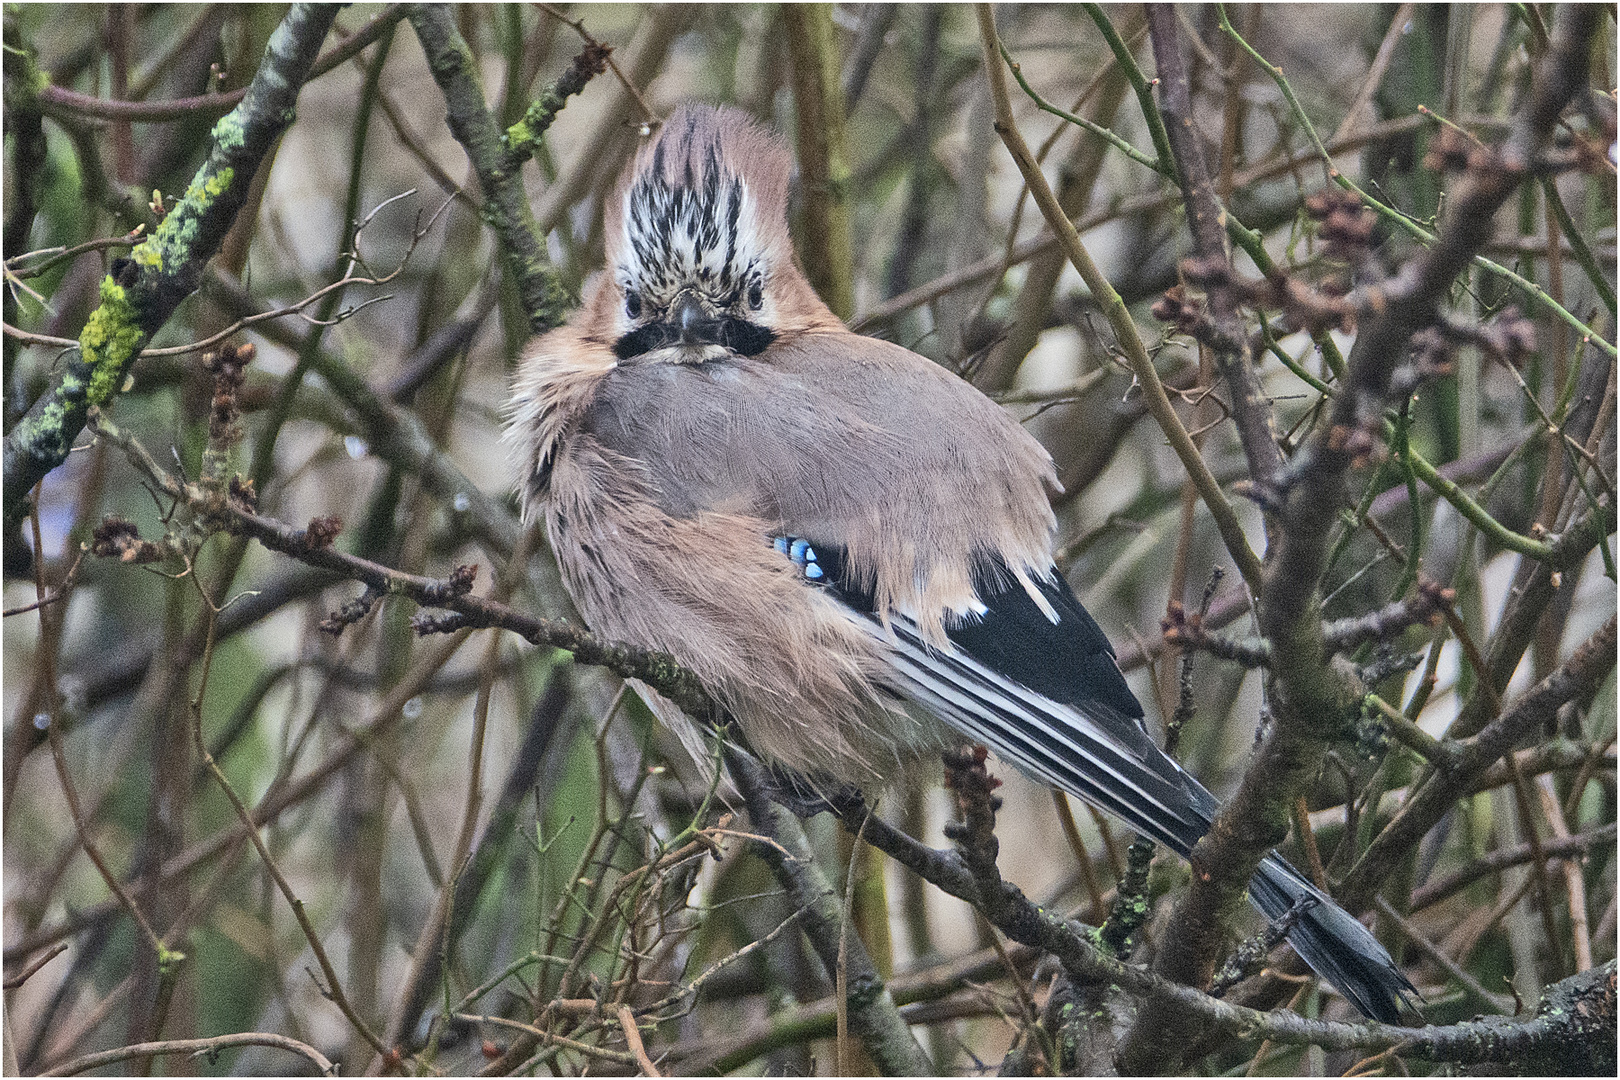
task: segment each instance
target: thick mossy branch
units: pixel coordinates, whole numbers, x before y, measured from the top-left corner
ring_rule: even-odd
[[[1484,1017],[1452,1026],[1428,1028],[1394,1049],[1403,1056],[1464,1064],[1496,1063],[1508,1065],[1520,1076],[1615,1076],[1617,1064],[1616,962],[1612,961],[1580,973],[1547,988],[1531,1019]]]
[[[100,303],[81,331],[78,351],[68,356],[57,382],[14,427],[5,440],[3,464],[6,518],[15,519],[24,512],[26,494],[39,480],[64,461],[92,405],[106,405],[120,389],[136,356],[185,298],[198,288],[206,262],[215,254],[246,199],[250,182],[274,143],[294,119],[296,100],[338,9],[334,4],[295,4],[270,38],[263,60],[240,104],[215,124],[208,156],[177,204],[160,225],[100,286]]]
[[[496,232],[532,331],[540,333],[562,323],[574,300],[552,268],[524,190],[519,169],[523,155],[510,151],[507,138],[489,111],[477,79],[474,55],[455,24],[455,14],[446,4],[413,5],[408,16],[427,57],[430,70],[445,97],[447,125],[472,162],[484,195],[482,213],[486,223]]]

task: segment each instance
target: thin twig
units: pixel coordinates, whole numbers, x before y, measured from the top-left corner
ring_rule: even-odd
[[[643,1041],[633,1012],[628,1005],[622,1004],[617,1007],[617,1015],[628,1046],[637,1063],[641,1075],[649,1077],[658,1077],[662,1075],[649,1057]]]
[[[95,239],[70,247],[47,248],[24,253],[5,261],[5,268],[10,274],[23,279],[39,276],[63,262],[68,261],[82,254],[116,248],[132,247],[139,242],[145,230],[144,222],[123,236]],[[23,261],[42,256],[40,262],[23,265]]]
[[[312,1046],[284,1035],[262,1032],[246,1032],[201,1039],[170,1040],[133,1044],[76,1058],[41,1074],[45,1076],[71,1076],[136,1058],[175,1054],[206,1055],[212,1060],[222,1050],[242,1046],[268,1046],[301,1055],[314,1064],[322,1076],[338,1076],[337,1066]]]
[[[49,708],[46,718],[47,733],[57,776],[81,845],[103,879],[119,902],[129,913],[157,956],[160,967],[177,963],[185,956],[168,948],[131,896],[110,869],[92,836],[69,771],[61,728],[65,719],[56,677],[54,649],[48,646],[52,636],[42,627],[40,638],[39,662]],[[33,543],[36,596],[41,604],[45,599],[43,547],[36,491],[33,510],[30,516]],[[41,619],[46,617],[42,608]]]
[[[207,617],[209,629],[206,636],[198,691],[191,703],[191,728],[195,751],[231,804],[268,873],[290,907],[327,981],[321,992],[337,1006],[358,1034],[379,1054],[387,1054],[387,1047],[354,1008],[344,991],[339,976],[306,912],[302,901],[293,890],[265,843],[250,811],[214,759],[204,740],[202,732],[202,700],[207,687],[215,640],[213,629],[217,613],[210,607]]]
[[[1127,307],[1090,257],[1072,223],[1066,217],[1017,128],[1011,109],[992,8],[980,4],[977,9],[987,71],[996,112],[996,130],[1020,169],[1046,221],[1106,315],[1141,387],[1149,410],[1170,441],[1210,511],[1228,551],[1244,577],[1258,591],[1262,571],[1231,506],[1174,411]]]
[[[1406,33],[1416,6],[1411,3],[1402,3],[1393,16],[1365,77],[1352,103],[1345,113],[1328,144],[1337,144],[1365,125],[1361,117],[1380,87],[1391,63],[1395,49]]]
[[[1570,923],[1570,935],[1573,941],[1576,972],[1586,971],[1594,965],[1590,933],[1585,884],[1579,859],[1563,859],[1561,863],[1566,886]],[[1555,840],[1569,840],[1572,836],[1550,777],[1542,776],[1534,785]]]
[[[66,951],[69,946],[65,943],[59,942],[48,949],[21,971],[14,975],[7,977],[1,985],[4,990],[10,991],[20,987],[31,977],[57,956]]]
[[[1418,949],[1441,966],[1477,1002],[1493,1012],[1511,1016],[1514,1012],[1513,1004],[1502,995],[1489,992],[1441,948],[1432,942],[1385,898],[1380,895],[1375,901],[1379,908]]]
[[[179,121],[224,114],[236,107],[247,93],[247,88],[218,94],[207,94],[161,102],[102,99],[53,85],[48,85],[39,91],[41,103],[49,110],[56,110],[100,120],[153,123]],[[309,79],[314,79],[336,68],[374,42],[391,26],[404,17],[406,5],[395,3],[386,7],[340,44],[318,58],[310,69]]]

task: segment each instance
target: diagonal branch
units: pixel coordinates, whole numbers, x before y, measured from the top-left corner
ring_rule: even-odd
[[[1457,764],[1452,770],[1432,774],[1377,837],[1346,876],[1342,891],[1348,903],[1367,904],[1402,852],[1409,851],[1473,785],[1473,781],[1525,737],[1553,719],[1560,705],[1590,695],[1615,666],[1616,620],[1613,616],[1563,663],[1478,734],[1456,742]]]
[[[107,405],[119,391],[137,354],[201,282],[204,267],[217,250],[246,200],[250,183],[279,136],[292,122],[298,95],[338,9],[334,4],[294,4],[271,37],[264,58],[239,105],[214,126],[210,152],[181,199],[150,237],[137,246],[115,275],[102,279],[99,304],[80,333],[78,352],[67,357],[56,385],[41,397],[5,438],[3,464],[5,518],[20,519],[28,490],[65,460],[91,406]]]
[[[1014,122],[992,7],[982,4],[977,9],[985,62],[996,113],[995,128],[1020,170],[1043,217],[1103,311],[1143,391],[1147,408],[1164,432],[1210,512],[1229,554],[1251,588],[1259,588],[1262,566],[1250,546],[1233,509],[1172,406],[1127,307],[1087,252],[1073,224],[1068,219]]]
[[[484,195],[483,217],[497,235],[532,330],[538,334],[562,322],[572,304],[571,296],[552,267],[524,190],[520,168],[521,158],[511,154],[502,132],[488,108],[478,82],[473,54],[456,25],[454,12],[445,4],[413,5],[408,16],[426,54],[431,71],[444,96],[449,129],[464,148],[477,175]],[[538,126],[540,117],[534,116],[531,125]]]
[[[97,433],[117,445],[145,478],[166,495],[185,505],[209,529],[223,528],[259,541],[263,546],[319,569],[334,571],[384,593],[408,597],[420,605],[443,610],[448,614],[417,617],[418,633],[498,628],[512,631],[533,644],[565,649],[581,662],[606,667],[627,678],[642,679],[696,718],[713,715],[714,707],[695,677],[666,655],[608,643],[567,622],[536,617],[470,592],[477,567],[462,567],[448,582],[410,574],[340,551],[331,545],[342,525],[333,519],[314,519],[305,530],[257,514],[239,499],[180,480],[162,468],[142,445],[98,413],[94,416]]]
[[[1190,85],[1180,46],[1174,6],[1167,4],[1149,4],[1147,15],[1161,90],[1160,107],[1186,209],[1196,259],[1204,264],[1230,270],[1232,261],[1226,243],[1225,211],[1219,203],[1193,119]],[[1265,490],[1273,483],[1284,463],[1277,439],[1271,402],[1262,389],[1254,365],[1238,296],[1224,275],[1215,275],[1206,287],[1210,323],[1199,339],[1209,348],[1217,368],[1231,389],[1231,408],[1253,482]]]
[[[1452,283],[1490,237],[1492,216],[1527,176],[1537,151],[1554,130],[1556,118],[1586,79],[1586,56],[1599,15],[1582,4],[1563,8],[1556,45],[1538,64],[1535,94],[1518,116],[1507,142],[1494,154],[1480,156],[1449,205],[1447,220],[1434,246],[1420,252],[1385,289],[1383,314],[1362,325],[1329,420],[1284,472],[1277,544],[1267,564],[1259,612],[1262,632],[1272,645],[1275,726],[1238,790],[1193,853],[1193,884],[1167,928],[1162,952],[1177,977],[1202,984],[1222,947],[1224,917],[1238,906],[1258,862],[1286,833],[1289,806],[1319,767],[1328,742],[1345,719],[1354,715],[1361,696],[1352,678],[1332,665],[1323,637],[1318,580],[1325,565],[1336,506],[1349,471],[1375,444],[1392,375],[1405,358],[1412,335],[1435,322]],[[1135,1048],[1135,1065],[1153,1071],[1171,1070],[1190,1041],[1184,1032],[1167,1041],[1165,1013],[1145,1008],[1126,1046]],[[1353,891],[1350,911],[1369,897]]]
[[[850,1029],[885,1075],[933,1075],[938,1072],[916,1041],[860,938],[846,930],[840,899],[816,863],[806,837],[790,813],[769,797],[769,785],[761,769],[750,757],[727,746],[727,765],[745,800],[753,827],[775,842],[757,844],[758,851],[788,891],[793,903],[803,911],[802,926],[830,976],[843,970]]]
[[[1206,1026],[1233,1038],[1373,1053],[1394,1048],[1404,1057],[1433,1061],[1512,1062],[1527,1054],[1539,1062],[1589,1052],[1579,1041],[1606,1022],[1612,1031],[1615,1008],[1614,961],[1549,987],[1535,1016],[1523,1020],[1500,1018],[1443,1026],[1404,1028],[1372,1022],[1355,1024],[1309,1019],[1287,1010],[1262,1012],[1230,1003],[1117,960],[1092,943],[1086,928],[1030,901],[1016,887],[1001,881],[991,865],[978,875],[967,867],[970,856],[961,851],[937,851],[886,824],[856,798],[834,807],[846,830],[863,838],[945,891],[984,912],[997,911],[991,921],[1011,939],[1055,956],[1078,986],[1112,986],[1174,1018],[1168,1030],[1171,1037],[1190,1045],[1195,1028]],[[987,904],[980,891],[989,878],[1002,895]],[[985,841],[963,835],[971,846]]]

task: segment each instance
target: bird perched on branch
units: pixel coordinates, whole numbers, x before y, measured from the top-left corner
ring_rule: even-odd
[[[785,219],[792,159],[774,136],[737,111],[690,105],[677,110],[635,158],[605,209],[606,268],[589,283],[579,313],[529,346],[516,380],[509,438],[519,447],[525,515],[543,517],[569,591],[597,634],[673,655],[736,721],[754,752],[815,782],[882,788],[899,772],[950,744],[952,728],[1035,777],[1105,810],[1184,856],[1210,827],[1218,802],[1153,743],[1107,639],[1052,563],[1054,468],[1049,455],[1012,417],[962,380],[904,347],[850,333],[818,297],[795,262]],[[1262,863],[1251,884],[1252,901],[1273,920],[1300,908],[1288,937],[1307,962],[1367,1015],[1393,1021],[1409,984],[1371,933],[1274,854]]]

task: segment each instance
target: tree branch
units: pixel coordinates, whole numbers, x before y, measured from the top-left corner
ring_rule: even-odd
[[[799,179],[804,205],[802,215],[804,237],[800,249],[808,279],[838,317],[847,320],[853,315],[853,258],[849,206],[849,164],[844,132],[844,112],[830,4],[792,4],[781,8],[781,17],[786,28],[796,106]]]
[[[81,93],[52,84],[39,89],[38,99],[44,111],[53,116],[86,117],[99,120],[147,123],[171,122],[224,114],[239,105],[249,88],[215,94],[207,94],[159,102],[107,99]],[[361,52],[404,16],[404,4],[387,5],[362,27],[314,62],[305,81],[312,80],[334,69]]]
[[[66,458],[90,407],[108,404],[120,390],[135,356],[201,281],[204,265],[214,255],[245,201],[250,183],[274,143],[294,118],[296,99],[338,8],[328,4],[294,4],[271,37],[264,58],[239,105],[215,125],[209,154],[182,198],[151,236],[137,246],[117,274],[102,279],[99,305],[80,333],[79,350],[67,358],[58,381],[6,435],[3,460],[4,509],[6,520],[20,519],[28,491]]]
[[[1174,5],[1155,3],[1146,8],[1160,87],[1160,108],[1187,214],[1195,256],[1201,262],[1231,270],[1231,258],[1226,242],[1225,213],[1217,198],[1193,119],[1190,84],[1180,46]],[[1263,489],[1270,487],[1283,465],[1271,403],[1256,375],[1238,295],[1226,281],[1216,280],[1206,286],[1209,319],[1199,341],[1208,346],[1218,369],[1230,388],[1232,413],[1247,460],[1251,480]]]
[[[71,1076],[137,1058],[162,1055],[185,1054],[195,1057],[206,1055],[212,1062],[221,1050],[242,1046],[265,1046],[277,1048],[301,1055],[313,1063],[323,1076],[338,1076],[337,1067],[315,1048],[301,1041],[279,1034],[263,1032],[246,1032],[199,1039],[170,1040],[135,1044],[78,1057],[39,1075],[46,1076]]]
[[[476,66],[470,49],[457,28],[453,10],[444,4],[417,4],[410,8],[408,16],[426,54],[431,71],[444,96],[450,130],[466,151],[479,180],[484,197],[484,217],[498,238],[531,328],[537,334],[562,323],[572,305],[572,297],[552,268],[522,184],[519,162],[510,157],[507,141],[488,109],[475,76]]]
[[[1240,904],[1258,861],[1286,835],[1290,805],[1319,767],[1329,739],[1358,711],[1361,694],[1349,676],[1332,665],[1324,639],[1318,586],[1335,518],[1322,503],[1337,505],[1350,467],[1372,451],[1394,369],[1404,362],[1412,335],[1435,322],[1452,283],[1489,238],[1492,215],[1512,194],[1555,125],[1554,121],[1585,78],[1585,59],[1598,16],[1579,4],[1562,9],[1558,46],[1538,66],[1535,94],[1502,149],[1471,168],[1434,246],[1417,254],[1385,291],[1385,313],[1361,326],[1331,418],[1284,472],[1277,544],[1268,558],[1259,611],[1262,634],[1272,643],[1273,730],[1237,791],[1193,852],[1194,880],[1166,930],[1160,956],[1169,973],[1200,984],[1207,980],[1226,936],[1223,927]],[[1125,1046],[1136,1070],[1172,1071],[1191,1041],[1183,1030],[1169,1040],[1166,1012],[1145,1008]],[[1414,831],[1389,831],[1380,855],[1414,842],[1432,822],[1425,814]],[[1348,910],[1355,912],[1371,896],[1346,888]]]
[[[1000,882],[1001,898],[994,904],[985,904],[980,893],[984,883],[969,870],[961,853],[931,850],[906,834],[885,825],[858,799],[843,800],[833,808],[851,834],[864,829],[864,839],[986,915],[997,910],[1001,917],[990,921],[1011,939],[1055,956],[1078,986],[1113,986],[1176,1017],[1174,1031],[1186,1037],[1192,1024],[1204,1025],[1233,1038],[1376,1052],[1395,1048],[1400,1055],[1436,1061],[1513,1062],[1517,1053],[1553,1054],[1562,1049],[1558,1039],[1586,1038],[1607,1012],[1609,1027],[1613,1028],[1615,962],[1549,988],[1537,1017],[1527,1023],[1494,1018],[1483,1031],[1478,1022],[1414,1029],[1367,1022],[1358,1025],[1309,1019],[1287,1010],[1263,1012],[1235,1005],[1112,958],[1093,944],[1084,928],[1032,903],[1015,887]],[[1557,1003],[1577,999],[1582,1003],[1579,1015],[1557,1012]]]
[[[885,1075],[933,1076],[938,1072],[916,1041],[859,937],[845,928],[840,900],[815,861],[803,832],[787,811],[769,797],[768,784],[761,769],[752,759],[728,746],[726,763],[744,797],[753,827],[776,842],[758,845],[757,850],[785,886],[794,904],[804,910],[802,925],[830,977],[839,970],[841,963],[847,974],[846,995],[850,1028]]]
[[[1211,514],[1228,551],[1251,589],[1260,586],[1261,565],[1251,548],[1231,506],[1172,407],[1127,307],[1086,251],[1073,224],[1067,218],[1013,120],[993,11],[987,4],[977,6],[985,64],[996,112],[995,128],[1019,168],[1044,218],[1108,319],[1117,340],[1139,382],[1149,410],[1169,440]]]
[[[313,567],[333,571],[385,593],[406,596],[421,605],[450,613],[442,616],[418,616],[418,633],[442,633],[465,629],[498,628],[510,630],[531,643],[564,649],[584,663],[607,667],[624,677],[643,680],[690,714],[700,718],[713,715],[714,705],[696,679],[667,655],[604,642],[572,624],[532,616],[469,592],[477,567],[463,567],[448,581],[408,574],[331,547],[342,525],[332,519],[317,519],[303,530],[257,514],[237,499],[180,480],[160,467],[143,446],[97,413],[96,432],[118,445],[141,473],[162,492],[186,505],[207,526],[227,529]]]

